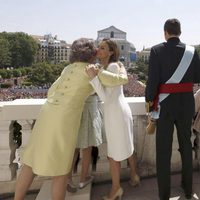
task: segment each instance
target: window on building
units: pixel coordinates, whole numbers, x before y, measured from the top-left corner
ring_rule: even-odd
[[[111,31],[110,36],[110,38],[114,38],[114,33],[115,32]]]
[[[124,45],[121,45],[121,50],[124,50]]]

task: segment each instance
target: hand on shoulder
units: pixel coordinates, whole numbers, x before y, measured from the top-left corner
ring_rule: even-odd
[[[86,72],[90,79],[93,79],[96,75],[97,77],[97,75],[99,71],[98,67],[97,66],[93,64],[90,64],[86,66],[85,69]]]

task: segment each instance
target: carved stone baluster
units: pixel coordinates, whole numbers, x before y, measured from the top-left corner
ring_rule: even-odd
[[[13,141],[12,133],[13,129],[13,121],[0,121],[0,181],[9,181],[16,177],[16,165],[13,164],[14,157],[16,148],[17,148],[16,144]]]
[[[16,149],[15,157],[15,161],[18,165],[17,175],[18,177],[21,167],[20,169],[22,162],[21,164],[21,159],[22,153],[24,149],[25,146],[27,145],[28,141],[29,138],[33,127],[34,120],[19,120],[17,121],[21,126],[21,130],[22,136],[21,134],[22,138],[21,145],[20,147]]]

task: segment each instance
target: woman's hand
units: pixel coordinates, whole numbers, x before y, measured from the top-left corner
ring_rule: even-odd
[[[95,65],[91,64],[87,66],[86,66],[85,70],[90,79],[92,79],[96,76],[97,76],[99,70]]]

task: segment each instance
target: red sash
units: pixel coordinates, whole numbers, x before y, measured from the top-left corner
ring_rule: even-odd
[[[170,83],[166,84],[160,84],[159,88],[158,93],[153,103],[153,107],[157,112],[158,108],[158,98],[159,94],[164,93],[178,93],[193,92],[193,83]]]

